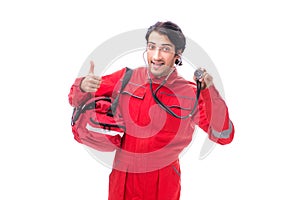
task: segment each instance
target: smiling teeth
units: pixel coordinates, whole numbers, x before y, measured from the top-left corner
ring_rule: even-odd
[[[153,65],[162,66],[163,66],[164,63],[156,63],[152,62]]]

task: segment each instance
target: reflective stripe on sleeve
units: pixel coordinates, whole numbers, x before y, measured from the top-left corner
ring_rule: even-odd
[[[221,131],[223,132],[214,131],[216,130],[212,129],[212,133],[214,137],[219,138],[229,138],[230,134],[232,131],[232,123],[233,122],[229,121],[229,128],[226,130]]]

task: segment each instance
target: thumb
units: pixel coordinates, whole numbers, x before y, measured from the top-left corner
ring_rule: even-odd
[[[94,74],[94,62],[92,61],[90,61],[90,65],[89,74]]]

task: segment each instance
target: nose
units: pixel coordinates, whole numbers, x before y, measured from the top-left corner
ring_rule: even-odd
[[[158,60],[161,58],[161,53],[160,48],[156,48],[153,52],[153,57],[152,55],[153,59]]]

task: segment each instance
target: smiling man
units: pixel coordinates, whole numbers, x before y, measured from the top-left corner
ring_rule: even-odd
[[[146,44],[147,62],[145,66],[134,69],[130,80],[120,95],[117,115],[122,117],[126,130],[122,138],[120,147],[116,147],[116,154],[112,171],[109,178],[109,200],[176,200],[180,199],[181,184],[180,179],[180,166],[178,157],[182,150],[190,144],[196,125],[206,132],[211,140],[220,144],[228,144],[233,140],[234,132],[234,127],[230,119],[226,104],[213,84],[213,77],[204,69],[202,76],[199,80],[194,76],[196,84],[186,80],[177,73],[176,66],[182,65],[181,57],[186,45],[186,40],[181,30],[175,23],[168,21],[166,22],[158,22],[149,28],[146,34]],[[94,64],[91,63],[90,72],[87,76],[78,78],[72,87],[69,96],[69,100],[72,106],[76,106],[93,96],[110,96],[115,97],[120,89],[126,69],[122,69],[111,74],[101,77],[94,75]],[[197,87],[197,81],[201,82],[201,88]],[[201,90],[200,96],[195,95]]]

